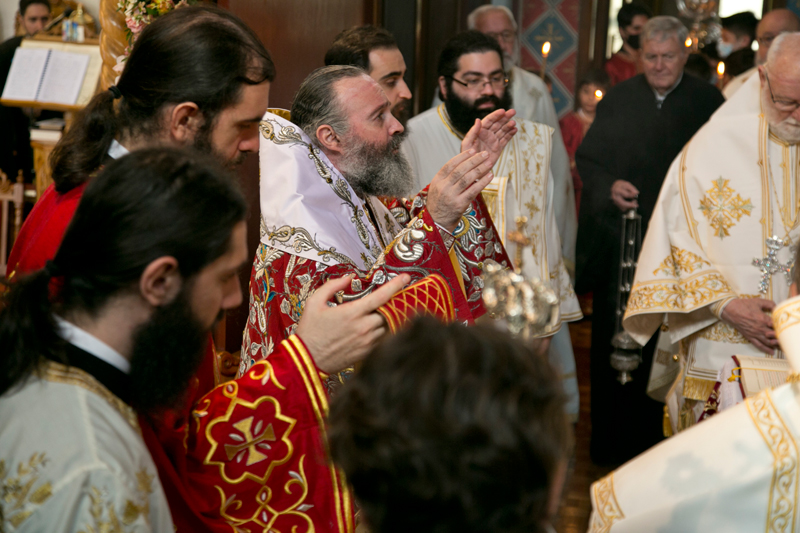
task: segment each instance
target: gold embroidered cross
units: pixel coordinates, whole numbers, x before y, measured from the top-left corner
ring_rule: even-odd
[[[750,216],[754,207],[749,198],[745,200],[728,185],[729,181],[721,177],[714,181],[712,188],[706,191],[705,196],[701,199],[699,209],[704,214],[715,231],[714,236],[718,236],[721,240],[730,235],[729,229],[735,225],[743,215]]]
[[[525,233],[525,226],[528,220],[526,216],[520,216],[515,219],[517,227],[517,231],[509,231],[507,234],[508,241],[516,244],[515,257],[515,262],[516,270],[518,273],[522,271],[523,259],[523,249],[528,246],[531,246],[533,242],[531,238]]]
[[[266,456],[257,449],[257,446],[268,447],[265,441],[276,441],[274,430],[272,424],[268,424],[264,431],[254,437],[251,431],[254,418],[253,416],[235,423],[233,426],[243,434],[244,441],[241,445],[233,445],[227,444],[224,446],[228,460],[231,460],[242,451],[248,450],[248,457],[246,462],[246,466],[250,466],[267,458]],[[256,426],[256,433],[258,433],[262,422],[259,422]],[[232,439],[235,435],[236,440],[243,438],[239,435],[231,434]]]

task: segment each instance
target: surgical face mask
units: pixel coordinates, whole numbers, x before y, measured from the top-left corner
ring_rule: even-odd
[[[720,40],[716,42],[716,47],[720,58],[727,58],[734,50],[734,44]]]
[[[629,35],[626,39],[627,44],[636,50],[640,49],[640,35],[636,34],[637,35]]]

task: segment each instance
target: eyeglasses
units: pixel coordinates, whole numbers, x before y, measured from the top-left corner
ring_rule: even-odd
[[[768,48],[775,39],[779,34],[775,35],[766,35],[761,37],[757,37],[756,40],[758,42],[759,46],[763,46]]]
[[[772,90],[767,71],[764,71],[770,93],[771,98],[776,108],[780,111],[788,113],[792,113],[800,107],[800,102],[795,101],[777,100],[775,99],[774,94]]]
[[[501,41],[508,43],[512,43],[516,38],[516,33],[510,30],[506,30],[501,32],[486,32],[485,35],[493,38],[499,42]]]
[[[481,90],[487,83],[491,84],[493,88],[498,89],[505,88],[509,82],[509,78],[503,73],[487,76],[469,76],[462,81],[452,76],[446,76],[450,79],[471,90]]]

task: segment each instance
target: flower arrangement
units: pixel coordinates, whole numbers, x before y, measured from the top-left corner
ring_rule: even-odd
[[[200,0],[153,0],[149,2],[141,0],[118,0],[117,11],[124,13],[127,39],[128,43],[123,54],[116,57],[116,64],[112,69],[120,75],[124,67],[124,63],[130,53],[134,43],[143,29],[157,17],[175,9],[189,5],[197,4]]]
[[[140,0],[118,0],[117,10],[124,13],[127,32],[128,47],[126,48],[125,55],[128,55],[133,44],[143,29],[157,17],[177,8],[198,3],[198,0],[153,0],[149,2]]]

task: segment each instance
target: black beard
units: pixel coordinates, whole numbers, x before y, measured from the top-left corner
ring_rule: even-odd
[[[203,360],[209,330],[203,327],[193,313],[189,301],[190,289],[185,285],[176,298],[169,304],[156,308],[149,321],[139,327],[134,334],[130,373],[131,405],[143,414],[149,414],[159,410],[179,407],[191,379],[196,373]]]
[[[479,98],[471,105],[453,92],[451,84],[444,102],[451,123],[457,131],[464,135],[474,126],[476,119],[482,119],[489,114],[498,109],[511,109],[512,105],[510,91],[507,87],[502,98],[499,98],[493,95],[487,95]],[[494,104],[494,108],[478,109],[478,106],[489,101]]]
[[[191,147],[201,153],[210,154],[226,168],[233,170],[240,166],[246,158],[247,153],[243,152],[239,152],[232,160],[228,160],[225,156],[216,150],[211,141],[211,137],[214,125],[214,121],[206,121],[202,126],[196,135]]]
[[[343,160],[339,165],[339,170],[359,196],[382,196],[396,198],[403,197],[411,192],[414,183],[411,167],[403,153],[399,151],[400,146],[407,135],[406,131],[394,135],[386,146],[382,146],[354,139],[351,145],[347,147]]]

